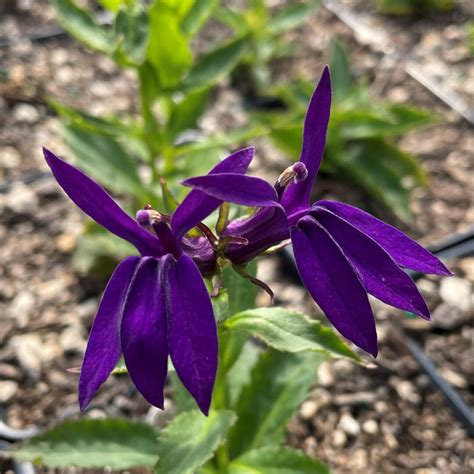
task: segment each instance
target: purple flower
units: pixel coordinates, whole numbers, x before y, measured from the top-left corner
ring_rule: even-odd
[[[246,237],[248,245],[229,245],[226,252],[227,258],[238,264],[243,264],[271,246],[290,236],[299,273],[308,291],[340,333],[360,347],[376,357],[378,351],[375,321],[368,299],[367,292],[388,304],[430,320],[429,311],[414,282],[400,267],[405,267],[422,272],[446,275],[452,274],[438,259],[402,232],[359,209],[340,202],[322,200],[311,205],[310,196],[323,156],[330,113],[331,87],[329,69],[326,67],[311,99],[305,119],[302,150],[300,160],[281,175],[274,187],[259,179],[241,175],[224,174],[191,178],[184,183],[218,198],[244,205],[262,207],[248,217],[229,223],[222,235]]]
[[[126,214],[104,189],[79,170],[63,161],[48,150],[44,149],[45,158],[59,184],[78,207],[106,229],[134,245],[141,256],[130,256],[121,262],[112,275],[104,292],[93,324],[83,362],[79,382],[79,401],[81,410],[85,409],[98,389],[114,368],[122,355],[132,380],[144,398],[157,407],[163,408],[163,394],[169,355],[179,378],[196,401],[203,413],[208,414],[217,367],[218,351],[218,338],[211,301],[199,270],[198,265],[211,272],[216,257],[207,240],[185,237],[186,233],[198,224],[221,204],[220,200],[196,190],[191,191],[172,215],[170,224],[160,213],[147,207],[137,213],[137,221]],[[217,174],[221,172],[245,173],[253,156],[253,148],[248,148],[234,153],[213,168],[209,174]]]

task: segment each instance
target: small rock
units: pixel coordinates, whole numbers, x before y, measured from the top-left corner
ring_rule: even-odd
[[[446,277],[441,280],[440,289],[440,295],[443,301],[446,303],[456,307],[465,312],[469,310],[471,306],[472,290],[471,285],[467,280],[457,277]]]
[[[410,382],[406,380],[401,380],[395,377],[394,376],[392,383],[396,391],[400,398],[404,400],[414,404],[418,404],[421,402],[421,398],[416,389],[414,385]]]
[[[446,379],[449,383],[457,388],[459,388],[464,389],[468,387],[468,383],[466,379],[460,374],[446,367],[444,367],[439,369],[439,371],[440,375]]]
[[[31,317],[35,304],[35,298],[33,294],[28,291],[24,290],[18,293],[13,300],[10,305],[9,311],[10,317],[16,321],[17,327],[22,328],[26,326]]]
[[[87,411],[87,418],[94,419],[103,419],[107,418],[107,414],[102,410],[98,408],[94,408],[89,411]]]
[[[464,312],[457,307],[446,303],[442,303],[432,312],[432,320],[434,325],[442,329],[448,330],[452,330],[457,328],[462,325],[469,320],[469,315]]]
[[[437,286],[434,282],[424,278],[423,278],[419,280],[418,280],[416,284],[419,290],[425,298],[429,298],[435,296],[437,293]]]
[[[63,253],[71,253],[74,249],[76,246],[77,240],[76,235],[72,234],[61,234],[56,240],[56,245],[59,250]]]
[[[78,325],[72,325],[63,330],[59,338],[59,343],[65,352],[75,352],[80,353],[84,350],[85,346],[85,340],[82,334],[82,328]]]
[[[334,375],[334,370],[330,362],[326,361],[320,364],[317,373],[318,386],[329,387],[333,385],[336,381]]]
[[[21,160],[21,156],[19,152],[15,148],[11,147],[5,147],[0,150],[0,168],[5,169],[11,169],[15,168],[19,165]]]
[[[162,410],[157,408],[153,406],[149,409],[145,417],[145,422],[152,425],[164,428],[170,420],[175,416],[176,410],[173,401],[165,397],[164,402],[164,409]]]
[[[38,208],[38,199],[35,193],[27,186],[21,182],[14,182],[7,193],[1,196],[0,205],[0,214],[3,208],[9,210],[15,214],[26,215],[30,215]]]
[[[332,441],[332,443],[335,448],[340,448],[344,447],[347,442],[347,437],[344,431],[337,429],[333,432]]]
[[[33,105],[26,103],[20,103],[14,107],[13,112],[13,119],[19,122],[24,122],[29,124],[33,124],[37,122],[40,118],[40,114],[38,110]]]
[[[299,412],[300,415],[303,419],[308,420],[312,419],[315,415],[317,413],[318,407],[317,403],[316,403],[312,400],[306,400],[301,406]]]
[[[466,277],[471,283],[474,282],[474,257],[468,257],[463,259],[462,259],[458,264],[460,268],[466,276]]]
[[[369,419],[362,424],[362,430],[367,433],[373,435],[379,432],[378,424],[375,420]]]
[[[356,436],[359,434],[360,430],[360,426],[357,420],[347,413],[344,413],[341,417],[339,421],[338,427],[342,429],[345,433],[351,436]]]
[[[366,450],[362,449],[357,449],[354,453],[351,459],[351,466],[358,472],[366,472],[366,470],[368,466],[368,456]]]
[[[341,359],[337,359],[339,360],[334,361],[333,366],[335,372],[339,375],[343,376],[348,375],[353,372],[354,368],[354,364],[351,362],[347,360]]]
[[[4,404],[9,402],[14,396],[17,393],[19,386],[17,382],[9,380],[3,380],[5,381],[0,381],[0,404]]]
[[[1,362],[0,363],[0,379],[11,379],[20,380],[21,378],[21,372],[18,368],[13,365]]]

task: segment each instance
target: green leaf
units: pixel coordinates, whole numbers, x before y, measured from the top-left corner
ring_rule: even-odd
[[[98,0],[98,3],[103,7],[108,10],[112,12],[117,12],[120,8],[125,2],[127,0]]]
[[[118,192],[133,193],[139,200],[146,200],[147,195],[144,191],[143,186],[137,173],[137,168],[135,163],[127,154],[120,144],[114,138],[84,130],[72,124],[65,127],[64,137],[66,142],[75,155],[78,166],[94,178],[103,185]]]
[[[218,4],[218,0],[195,0],[191,8],[184,17],[181,24],[181,29],[186,36],[191,37],[195,35],[209,18]]]
[[[154,67],[158,75],[161,86],[167,89],[173,89],[178,83],[183,74],[187,71],[192,61],[192,55],[187,40],[180,30],[179,25],[179,15],[162,0],[155,0],[149,11],[150,19],[150,37],[147,55],[150,62]]]
[[[225,328],[236,331],[244,331],[262,340],[271,347],[281,351],[294,353],[305,351],[314,351],[337,356],[342,356],[358,361],[358,356],[328,327],[300,313],[294,312],[278,307],[249,309],[229,318],[224,324]]]
[[[240,35],[245,34],[249,32],[249,26],[244,15],[224,5],[220,5],[217,9],[214,16],[219,21],[226,25],[236,33]]]
[[[231,407],[235,407],[244,386],[250,383],[251,379],[251,372],[253,368],[257,363],[260,352],[252,342],[247,342],[242,348],[238,357],[228,372],[225,383],[225,388],[227,392],[228,399]]]
[[[56,9],[58,22],[68,33],[86,46],[90,48],[109,55],[114,51],[114,45],[111,36],[106,29],[97,23],[89,13],[88,11],[80,7],[72,0],[52,0],[53,5]]]
[[[138,127],[132,123],[124,123],[116,117],[96,117],[79,110],[53,100],[49,100],[48,103],[54,110],[58,114],[63,118],[84,130],[96,133],[118,137],[128,135],[137,136],[139,132]]]
[[[158,451],[159,459],[154,472],[161,474],[191,474],[208,460],[223,441],[228,429],[235,423],[236,417],[232,411],[224,410],[211,410],[208,417],[196,410],[182,413],[172,420],[168,426],[162,431],[158,441]]]
[[[336,40],[334,40],[331,47],[330,62],[331,81],[334,101],[337,102],[347,97],[350,92],[352,83],[352,74],[347,53],[342,43]]]
[[[269,351],[261,356],[259,361],[253,370],[250,383],[244,387],[236,408],[238,420],[229,433],[229,445],[232,459],[249,450],[273,444],[279,444],[284,438],[285,426],[299,406],[305,399],[310,388],[316,380],[316,371],[319,364],[324,358],[321,354],[309,352],[298,354],[291,354],[273,351]]]
[[[119,50],[127,59],[127,61],[135,65],[139,65],[143,63],[145,59],[148,45],[149,35],[149,21],[148,14],[140,7],[138,6],[132,10],[128,8],[122,8],[116,17],[115,24],[115,33],[119,43]]]
[[[50,467],[64,467],[73,466],[85,468],[95,468],[108,467],[115,470],[131,468],[137,466],[152,466],[157,460],[157,448],[156,443],[157,431],[152,427],[146,424],[118,419],[84,419],[76,421],[69,421],[42,435],[36,436],[14,451],[14,455],[18,460],[39,462]]]
[[[209,96],[209,89],[201,89],[199,90],[192,91],[185,95],[181,101],[175,104],[172,110],[167,128],[170,135],[170,142],[180,133],[187,130],[197,128],[197,122],[203,113],[207,105]]]
[[[222,46],[220,46],[208,53],[201,55],[191,69],[183,81],[183,88],[199,88],[209,86],[217,82],[227,75],[235,67],[242,57],[248,46],[247,38],[238,38]]]
[[[321,462],[310,458],[300,451],[286,447],[265,447],[244,453],[243,455],[232,461],[228,468],[228,474],[330,474],[328,466]]]
[[[223,273],[223,287],[227,289],[229,301],[229,314],[233,315],[248,308],[254,307],[257,294],[257,287],[248,280],[240,276],[230,265],[225,267]],[[255,277],[257,269],[257,264],[255,260],[250,262],[245,269],[246,272]]]
[[[269,23],[269,31],[274,34],[278,34],[290,30],[297,28],[301,24],[308,19],[308,17],[317,6],[317,2],[309,0],[303,3],[290,4],[278,11]]]

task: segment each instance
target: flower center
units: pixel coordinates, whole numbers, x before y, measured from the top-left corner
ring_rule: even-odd
[[[280,199],[283,194],[283,192],[288,185],[292,183],[296,183],[304,181],[308,177],[308,172],[305,164],[301,162],[297,162],[283,171],[277,180],[274,186]]]

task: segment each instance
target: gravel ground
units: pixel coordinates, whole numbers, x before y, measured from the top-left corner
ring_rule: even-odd
[[[44,427],[79,415],[76,400],[77,373],[73,369],[79,367],[103,280],[73,272],[72,257],[85,220],[49,177],[25,185],[25,179],[47,170],[39,153],[43,144],[68,156],[60,137],[60,124],[46,104],[46,96],[99,113],[106,111],[124,113],[136,110],[134,79],[128,73],[118,72],[111,61],[88,53],[70,39],[60,38],[44,42],[18,42],[0,50],[0,201],[2,224],[0,228],[0,313],[0,418],[12,427],[21,428],[33,424]],[[434,324],[410,319],[375,301],[382,352],[376,362],[359,368],[340,360],[321,365],[317,385],[289,428],[288,442],[329,463],[335,473],[465,473],[474,471],[473,444],[442,398],[393,334],[398,327],[421,343],[446,379],[457,389],[469,404],[473,404],[472,310],[473,258],[448,262],[457,275],[451,279],[423,278],[419,283],[433,312]],[[380,67],[381,54],[357,43],[351,31],[324,8],[294,37],[301,45],[298,59],[282,61],[276,66],[278,77],[318,77],[332,33],[340,35],[349,44],[359,74],[371,73],[376,79],[374,89],[382,98],[411,103],[438,111],[445,121],[402,139],[401,146],[419,155],[430,176],[429,186],[414,193],[412,204],[414,220],[404,229],[427,245],[473,223],[472,198],[468,191],[472,178],[473,129],[406,74],[400,65]],[[472,96],[474,73],[470,59],[445,57],[462,42],[463,28],[468,13],[463,9],[442,18],[419,20],[395,20],[377,16],[378,24],[391,34],[400,45],[428,61],[438,59],[440,74],[465,98]],[[167,416],[147,405],[135,391],[126,376],[117,376],[107,382],[85,416],[125,416],[162,424]],[[44,0],[34,1],[17,1],[17,10],[0,15],[0,37],[15,37],[54,25],[53,13]],[[261,260],[260,276],[271,283],[280,303],[316,314],[318,310],[301,289],[287,279],[286,271],[275,258]],[[206,132],[243,123],[246,115],[239,94],[224,84],[219,88],[212,107],[201,125]],[[394,219],[362,192],[336,180],[323,177],[316,191],[318,196],[331,197],[360,205],[388,220]],[[256,141],[260,164],[269,175],[276,175],[285,163],[266,142]],[[371,14],[362,1],[352,2],[355,10]],[[269,304],[265,295],[259,296],[261,304]]]

